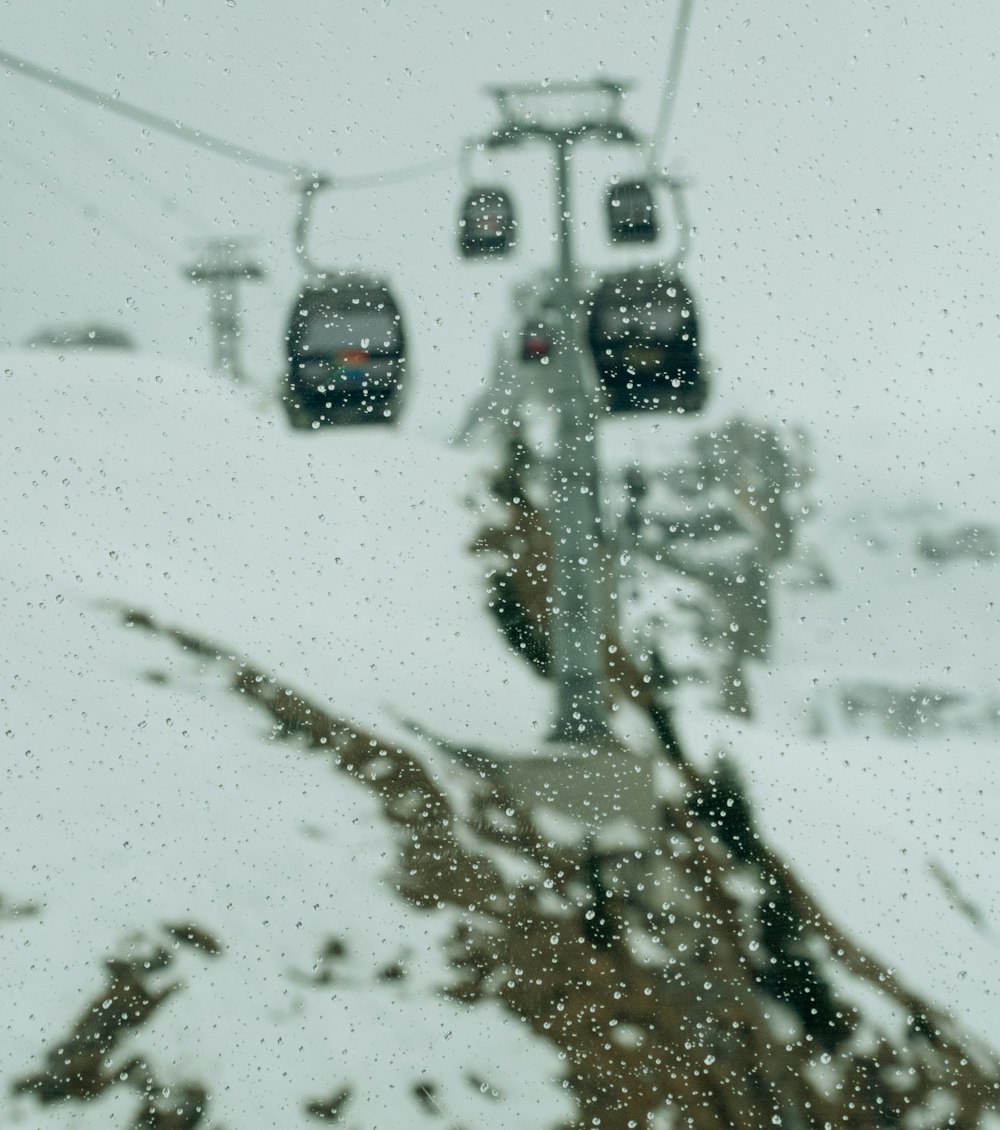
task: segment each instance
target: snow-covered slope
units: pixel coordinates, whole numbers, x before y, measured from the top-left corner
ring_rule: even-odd
[[[679,713],[692,750],[725,751],[744,769],[766,838],[790,861],[837,921],[910,984],[955,1013],[965,1024],[1000,1046],[1000,873],[996,816],[1000,800],[1000,738],[996,717],[1000,566],[990,554],[962,550],[962,530],[973,523],[984,546],[996,512],[974,498],[966,509],[916,503],[902,495],[899,502],[871,499],[865,507],[831,502],[804,535],[824,565],[825,584],[785,583],[795,569],[775,575],[774,645],[768,660],[754,664],[749,675],[756,719],[718,723],[693,706]],[[956,552],[948,561],[933,555],[939,540]],[[815,493],[830,497],[822,479]]]
[[[450,454],[411,447],[375,429],[295,438],[232,388],[146,357],[4,358],[0,445],[5,454],[5,503],[0,520],[0,696],[4,714],[0,981],[15,991],[0,1031],[0,1125],[130,1126],[139,1099],[132,1088],[142,1071],[181,1100],[208,1085],[211,1126],[306,1126],[308,1101],[330,1108],[339,1095],[348,1126],[458,1124],[483,1126],[548,1125],[568,1116],[556,1053],[498,1006],[461,1007],[441,994],[454,977],[439,950],[453,919],[407,906],[392,885],[395,836],[362,786],[275,738],[264,715],[232,695],[210,694],[215,676],[198,657],[125,625],[121,610],[136,607],[258,657],[334,708],[391,732],[396,718],[412,717],[483,739],[540,714],[543,703],[534,677],[511,660],[481,610],[462,502],[466,464]],[[68,1039],[76,1018],[117,1006],[103,962],[149,959],[148,990],[180,983],[147,1023],[102,1062],[117,1084],[89,1103],[39,1108],[33,1096],[10,1099],[11,1083],[39,1070],[39,1056]],[[186,942],[190,926],[220,945],[217,957]],[[170,964],[155,973],[161,946]]]
[[[477,563],[465,550],[477,527],[463,505],[475,467],[468,456],[375,427],[344,428],[319,434],[290,434],[274,400],[258,403],[204,371],[190,371],[152,357],[68,353],[64,361],[40,354],[9,355],[1,365],[4,407],[0,412],[8,500],[4,516],[4,566],[19,591],[81,605],[100,600],[138,607],[266,661],[283,679],[362,717],[432,718],[453,737],[487,741],[525,719],[520,734],[527,739],[547,700],[544,685],[515,662],[481,613],[484,601]]]
[[[1,361],[6,495],[0,526],[5,820],[0,827],[0,930],[6,943],[0,974],[19,994],[1,1033],[5,1091],[67,1037],[74,1019],[117,1006],[103,961],[132,962],[150,994],[180,984],[141,1028],[108,1052],[104,1066],[119,1082],[89,1104],[44,1108],[53,1125],[126,1125],[136,1112],[135,1071],[187,1097],[210,1085],[211,1125],[308,1125],[306,1103],[360,1127],[396,1121],[492,1126],[551,1125],[570,1116],[557,1053],[497,1006],[460,1007],[440,993],[453,976],[440,946],[454,922],[451,912],[421,913],[397,898],[390,873],[398,845],[367,791],[275,737],[266,716],[230,693],[210,693],[223,672],[162,638],[124,627],[129,608],[232,650],[346,718],[403,742],[409,720],[460,743],[525,747],[538,738],[551,703],[547,687],[509,651],[486,612],[483,567],[468,551],[479,516],[467,503],[479,458],[375,427],[289,434],[273,404],[149,356],[11,354]],[[751,674],[757,721],[719,718],[697,686],[680,693],[678,714],[687,752],[702,765],[724,747],[748,776],[762,831],[837,922],[915,989],[1000,1046],[996,917],[1000,896],[992,823],[997,788],[992,733],[936,733],[915,741],[833,725],[817,736],[810,706],[819,690],[880,675],[944,685],[945,674],[989,689],[994,573],[973,555],[947,564],[858,540],[850,514],[832,515],[816,536],[834,588],[778,586],[774,648]],[[38,1122],[36,1099],[3,1096],[6,1123]],[[217,957],[191,942],[203,933],[222,949]],[[637,455],[653,440],[622,437]]]

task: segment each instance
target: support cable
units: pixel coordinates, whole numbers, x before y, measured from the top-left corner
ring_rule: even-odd
[[[454,166],[459,158],[454,154],[443,154],[438,157],[428,159],[414,164],[380,172],[335,177],[332,187],[347,190],[359,190],[393,186],[436,174]]]
[[[303,166],[271,156],[145,109],[7,52],[0,50],[0,64],[14,72],[34,79],[63,93],[167,135],[190,143],[240,163],[279,175],[296,177],[301,175]],[[452,165],[457,157],[447,154],[410,165],[383,171],[334,178],[334,187],[346,189],[369,189],[398,184],[433,174]]]
[[[660,172],[660,165],[669,137],[669,131],[686,50],[693,0],[681,0],[655,128],[650,144],[647,172],[651,177]]]
[[[0,63],[16,73],[32,78],[71,96],[170,136],[184,140],[244,164],[282,175],[293,175],[297,167],[288,162],[276,159],[252,149],[170,119],[98,90],[6,52],[0,50]]]

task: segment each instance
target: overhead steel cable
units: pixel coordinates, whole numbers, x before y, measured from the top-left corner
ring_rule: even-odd
[[[652,176],[661,171],[659,167],[661,157],[669,139],[669,131],[687,43],[693,0],[680,0],[676,25],[655,128],[651,139],[647,171]]]
[[[381,172],[333,177],[331,187],[350,190],[388,187],[429,176],[453,166],[457,160],[457,156],[453,154],[444,154],[435,158],[431,158],[415,164]]]
[[[98,90],[4,51],[0,51],[0,62],[15,73],[25,75],[70,95],[170,136],[179,138],[246,165],[250,165],[280,175],[293,175],[298,169],[292,163],[274,158],[247,147],[165,117]]]
[[[135,105],[120,98],[66,77],[54,71],[4,51],[0,50],[0,63],[13,72],[32,78],[62,92],[172,137],[197,145],[220,156],[279,175],[297,177],[308,174],[305,166],[274,157]],[[369,189],[401,183],[430,175],[450,166],[456,159],[454,155],[443,155],[417,163],[380,172],[329,178],[331,187],[346,189]]]

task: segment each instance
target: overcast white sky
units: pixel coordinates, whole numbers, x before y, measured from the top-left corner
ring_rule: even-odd
[[[718,406],[807,422],[828,447],[845,427],[863,431],[886,468],[904,457],[893,436],[926,432],[932,480],[951,483],[994,471],[997,336],[996,259],[999,10],[986,0],[822,3],[696,0],[685,72],[676,112],[672,164],[695,178],[688,205],[697,230],[688,272],[702,303],[707,344],[721,368]],[[588,0],[512,0],[501,5],[391,0],[364,3],[246,0],[105,0],[78,4],[2,2],[2,47],[123,98],[269,153],[346,174],[388,168],[449,150],[491,121],[485,82],[604,75],[636,82],[628,104],[638,127],[653,125],[676,6],[631,0],[604,7]],[[3,105],[0,341],[15,344],[45,322],[96,318],[124,325],[150,351],[200,361],[208,357],[202,296],[180,276],[198,234],[253,234],[270,278],[248,292],[247,364],[259,381],[273,380],[280,368],[282,325],[297,277],[289,246],[293,195],[281,178],[248,171],[5,72],[0,74]],[[508,283],[546,262],[548,181],[541,161],[526,154],[511,162],[512,188],[528,224],[519,256],[504,264],[462,265],[453,254],[459,179],[450,171],[395,189],[341,193],[322,202],[317,215],[316,252],[330,264],[360,263],[393,278],[408,315],[419,382],[411,399],[411,425],[445,434],[485,375],[489,339],[501,319]],[[597,264],[614,259],[596,233],[607,174],[636,160],[627,152],[581,156],[575,188],[585,257]]]

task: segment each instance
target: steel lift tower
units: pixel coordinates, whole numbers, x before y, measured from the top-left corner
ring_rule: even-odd
[[[600,519],[598,507],[598,463],[596,443],[599,404],[597,384],[585,343],[585,313],[581,305],[573,243],[569,166],[576,146],[586,141],[635,145],[639,139],[621,117],[625,86],[607,80],[503,86],[490,88],[499,110],[501,122],[480,143],[486,151],[542,143],[551,152],[558,247],[551,292],[557,314],[552,377],[557,424],[551,481],[553,561],[551,639],[557,700],[552,740],[578,743],[605,742],[609,735],[600,590]]]
[[[242,281],[258,280],[264,277],[264,268],[250,257],[245,241],[230,239],[213,239],[205,243],[202,253],[197,262],[184,270],[184,276],[197,284],[203,284],[208,292],[210,325],[213,338],[213,368],[239,382],[246,380],[240,356],[241,310],[238,299],[239,285]]]

